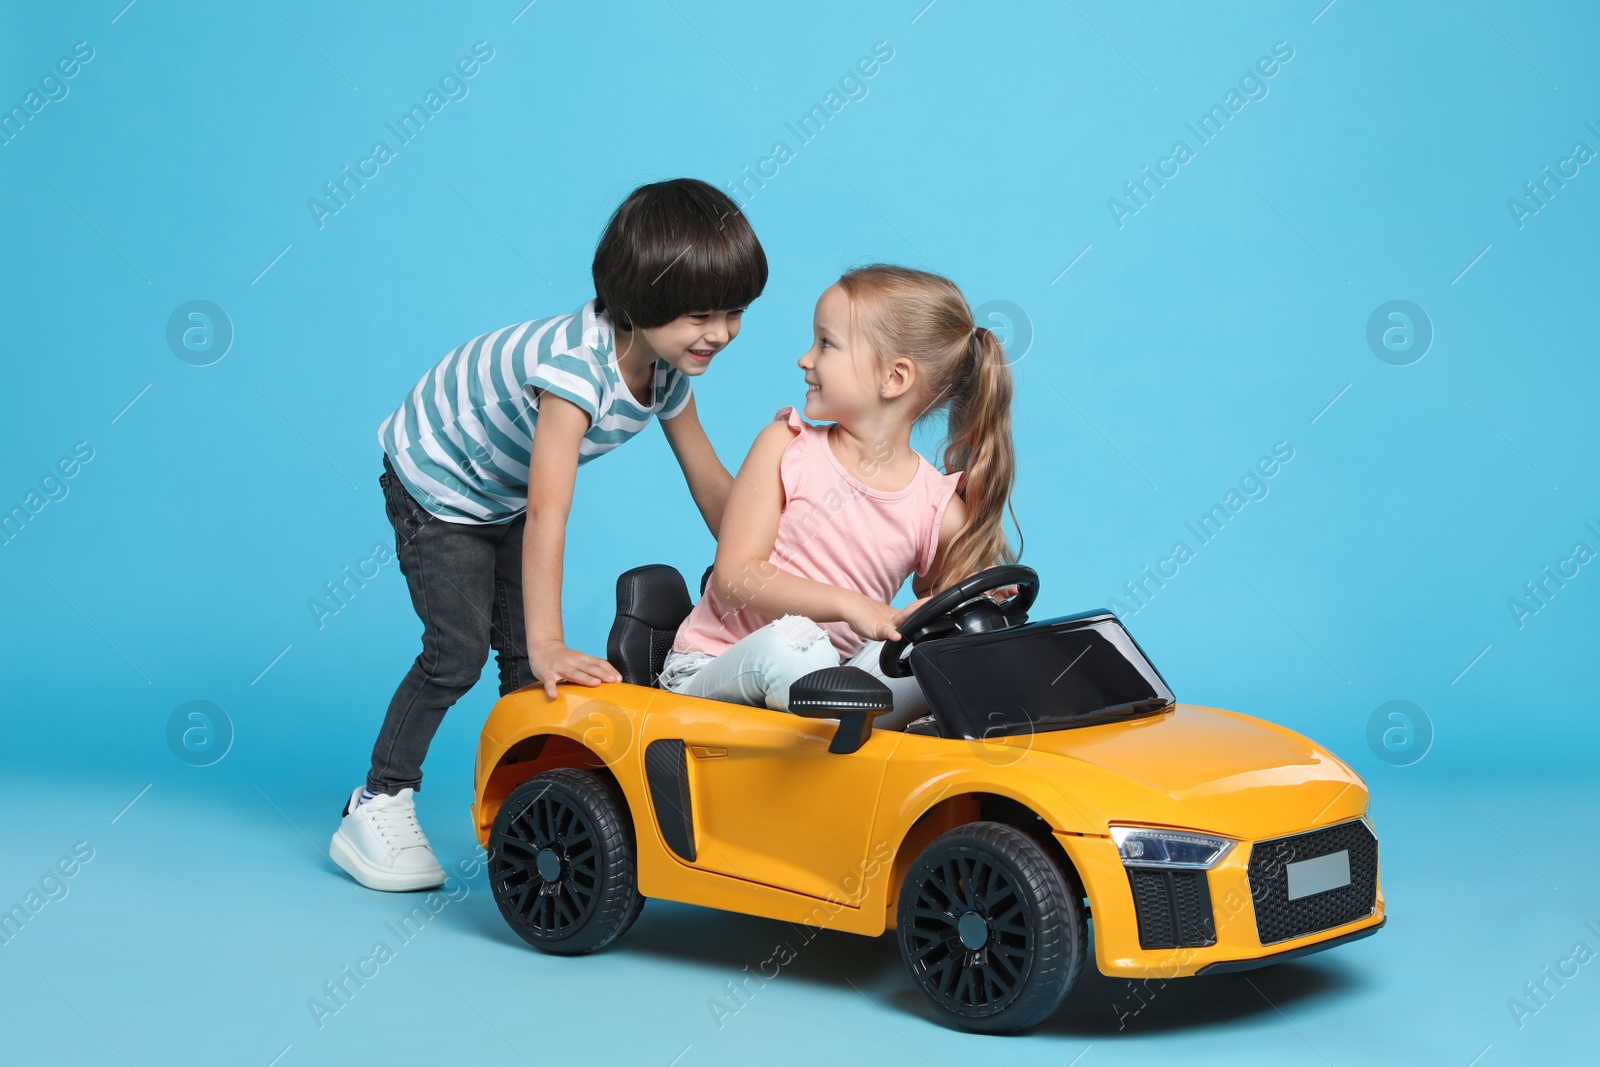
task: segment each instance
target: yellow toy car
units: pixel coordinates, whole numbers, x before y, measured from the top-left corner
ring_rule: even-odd
[[[886,685],[854,667],[817,670],[791,687],[791,714],[686,696],[651,687],[691,599],[677,570],[657,564],[622,574],[608,654],[625,684],[564,687],[553,702],[535,685],[501,698],[487,719],[477,751],[474,816],[494,898],[511,928],[536,948],[560,955],[595,951],[623,934],[650,896],[875,937],[893,929],[910,976],[943,1023],[981,1032],[1020,1031],[1052,1014],[1087,963],[1091,917],[1096,965],[1105,975],[1163,979],[1263,966],[1374,934],[1386,922],[1365,782],[1334,755],[1286,728],[1230,712],[1176,703],[1168,686],[1115,616],[1100,611],[1028,623],[1039,578],[1025,566],[994,567],[934,596],[900,627],[905,638],[884,647],[884,673],[918,677],[933,713],[894,732],[872,726],[892,706]],[[1016,587],[1004,604],[984,594]]]

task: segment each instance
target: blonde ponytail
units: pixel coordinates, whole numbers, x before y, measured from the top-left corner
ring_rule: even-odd
[[[1016,561],[1020,550],[1012,550],[1003,526],[1014,485],[1015,467],[1011,420],[1012,380],[1004,349],[992,331],[980,326],[970,336],[971,357],[964,380],[948,401],[947,440],[943,460],[946,472],[965,471],[962,496],[968,510],[968,521],[945,549],[945,573],[934,576],[933,587],[942,587],[984,568]]]

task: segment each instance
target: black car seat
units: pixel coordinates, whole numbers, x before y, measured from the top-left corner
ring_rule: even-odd
[[[616,588],[617,609],[607,644],[607,658],[629,685],[654,686],[678,629],[693,607],[684,579],[674,567],[662,563],[632,568],[619,576]]]

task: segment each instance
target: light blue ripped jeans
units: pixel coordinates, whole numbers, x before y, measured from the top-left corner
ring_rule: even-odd
[[[869,642],[860,652],[842,662],[824,630],[806,616],[787,615],[742,638],[718,656],[700,652],[669,652],[657,684],[661,688],[689,695],[787,711],[790,685],[801,677],[818,669],[847,665],[864,669],[886,684],[893,694],[894,710],[877,718],[876,728],[896,730],[928,713],[927,702],[915,678],[886,678],[878,664],[883,641]]]

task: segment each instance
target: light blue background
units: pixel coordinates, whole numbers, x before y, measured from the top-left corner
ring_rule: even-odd
[[[7,907],[79,839],[97,856],[1,955],[0,996],[21,1058],[100,1062],[333,1062],[409,1050],[498,1064],[564,1052],[663,1064],[831,1056],[962,1063],[997,1046],[935,1027],[910,993],[889,943],[830,936],[719,1033],[703,1003],[784,934],[781,925],[657,903],[617,950],[584,962],[538,958],[504,930],[479,877],[426,936],[321,1032],[303,1003],[410,903],[356,890],[319,857],[420,631],[392,562],[319,630],[307,602],[391,537],[378,492],[376,426],[426,368],[466,337],[586,300],[593,245],[611,209],[637,183],[688,174],[725,186],[786,141],[795,155],[747,204],[773,271],[738,340],[697,386],[702,419],[730,465],[776,408],[796,401],[812,302],[845,266],[881,259],[934,268],[957,280],[973,305],[1014,304],[1033,343],[1016,365],[1017,514],[1044,586],[1039,615],[1106,605],[1281,440],[1295,458],[1128,623],[1182,699],[1275,719],[1330,745],[1368,777],[1383,843],[1391,928],[1362,946],[1250,977],[1183,983],[1118,1032],[1119,984],[1091,975],[1064,1016],[1003,1050],[1021,1062],[1152,1062],[1178,1051],[1275,1062],[1533,1062],[1594,1046],[1599,979],[1583,971],[1519,1031],[1505,1003],[1600,921],[1592,838],[1597,726],[1590,666],[1600,621],[1600,566],[1588,565],[1519,629],[1507,602],[1581,541],[1600,551],[1594,324],[1600,166],[1590,163],[1519,229],[1506,203],[1581,140],[1600,151],[1595,9],[1585,4],[1305,2],[1216,5],[821,3],[773,8],[694,0],[329,6],[284,0],[218,6],[118,1],[6,9],[0,41],[0,104],[9,110],[79,40],[96,55],[0,153],[7,418],[0,422],[0,508],[10,509],[79,441],[95,456],[1,552],[6,730],[0,904]],[[661,437],[655,431],[583,473],[569,535],[565,616],[571,641],[601,651],[619,570],[662,559],[696,576],[713,551]],[[449,716],[431,755],[420,813],[446,863],[470,856],[470,755],[494,691],[486,682]],[[305,206],[481,39],[495,58],[322,229]],[[1295,57],[1121,229],[1106,204],[1230,89],[1281,40]],[[176,359],[164,337],[172,310],[196,298],[224,307],[237,334],[225,359],[203,368]],[[196,698],[225,708],[236,737],[217,765],[186,767],[166,747],[167,717]],[[1421,362],[1393,367],[1366,345],[1368,315],[1393,298],[1421,305],[1436,334]],[[1423,708],[1432,746],[1414,766],[1391,767],[1366,740],[1374,709],[1399,698]],[[786,130],[880,40],[895,55],[807,145]]]

